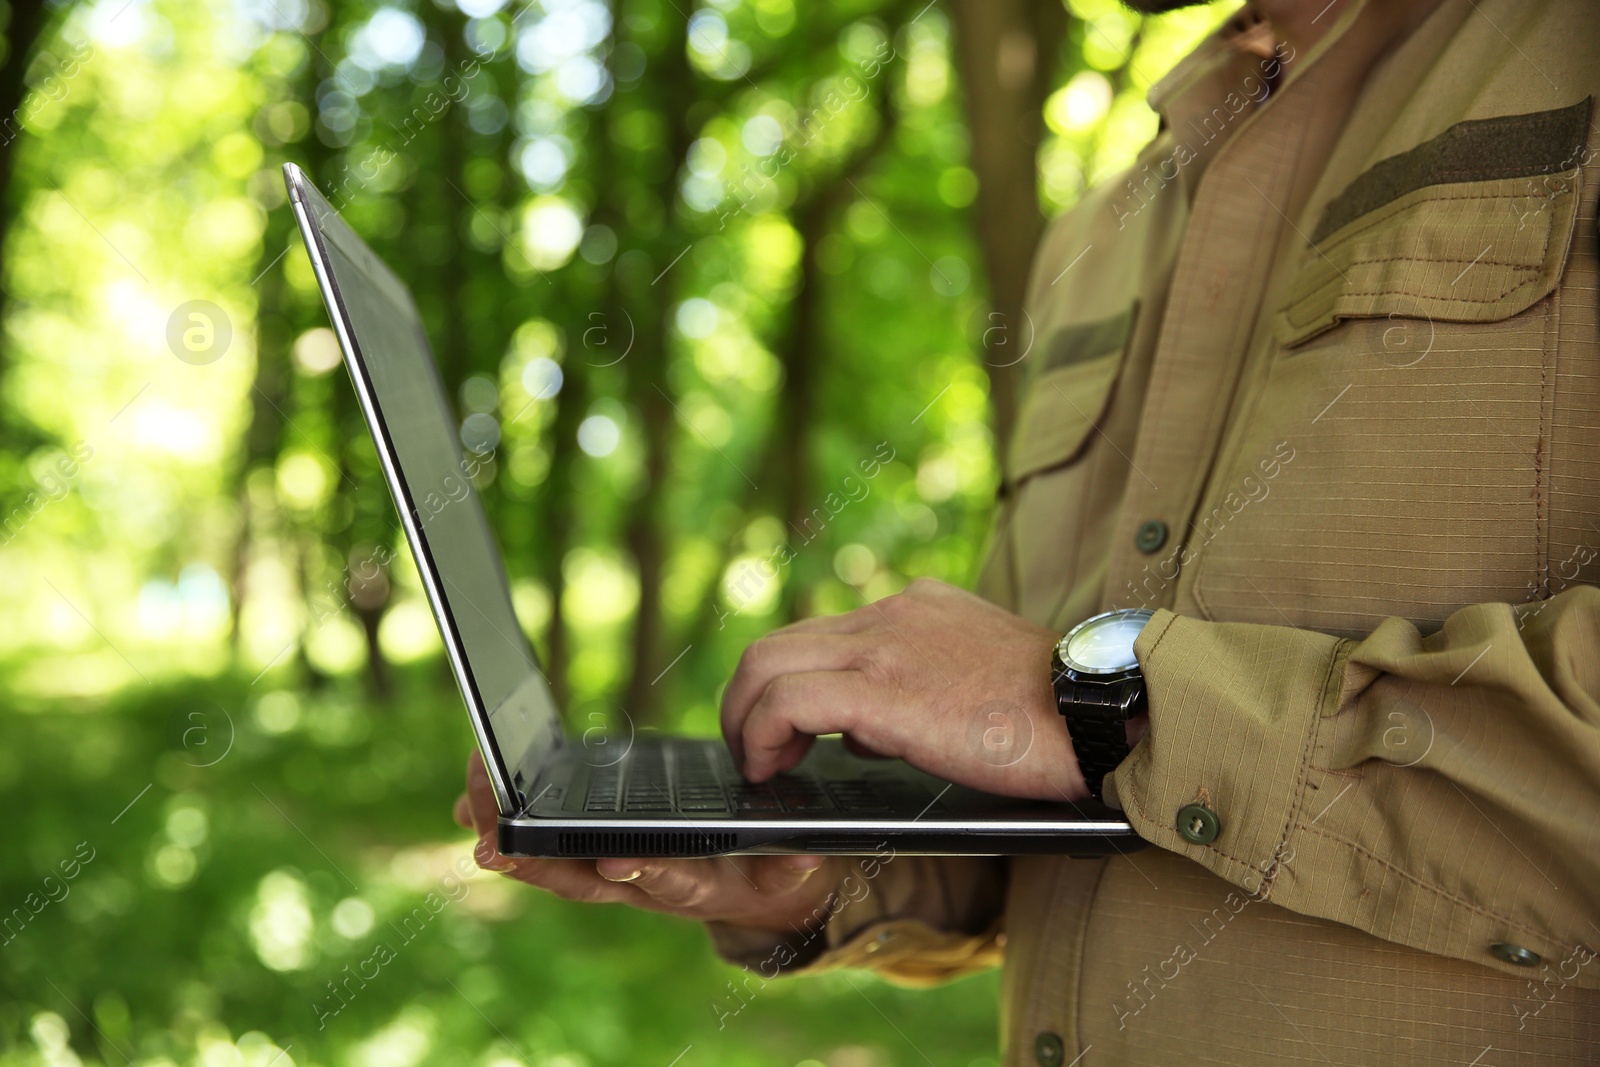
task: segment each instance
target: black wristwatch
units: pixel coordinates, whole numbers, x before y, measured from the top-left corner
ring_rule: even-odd
[[[1146,691],[1141,671],[1133,651],[1134,642],[1154,613],[1144,609],[1120,609],[1093,616],[1072,628],[1057,645],[1052,656],[1052,681],[1059,711],[1066,721],[1080,769],[1095,800],[1102,800],[1102,780],[1129,755],[1125,723],[1146,710]]]

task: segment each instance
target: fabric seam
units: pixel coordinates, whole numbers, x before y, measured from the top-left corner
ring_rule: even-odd
[[[1405,198],[1386,204],[1352,220],[1326,238],[1323,243],[1323,248],[1337,248],[1397,217],[1427,205],[1455,201],[1480,201],[1503,200],[1512,202],[1529,199],[1525,196],[1501,192],[1486,192],[1482,191],[1451,193],[1429,191],[1430,186],[1407,195],[1415,198],[1407,202]],[[1573,190],[1568,189],[1553,196],[1551,200],[1568,198]],[[1574,168],[1554,173],[1576,177],[1578,170]],[[1359,224],[1361,228],[1343,232],[1348,228]],[[1316,242],[1308,242],[1308,247],[1316,247]]]
[[[1490,300],[1470,300],[1417,292],[1402,288],[1342,292],[1331,298],[1325,310],[1310,318],[1298,317],[1307,304],[1319,299],[1324,290],[1341,282],[1349,283],[1341,271],[1337,279],[1329,278],[1303,294],[1292,295],[1278,314],[1291,328],[1291,338],[1279,341],[1284,349],[1292,349],[1324,331],[1315,329],[1327,317],[1326,327],[1330,328],[1351,317],[1360,317],[1360,313],[1341,315],[1337,309],[1341,296],[1409,296],[1416,299],[1449,303],[1453,301],[1481,306],[1499,301],[1550,273],[1553,278],[1559,278],[1560,271],[1549,272],[1549,252],[1556,229],[1552,220],[1557,208],[1545,213],[1546,224],[1538,265],[1517,265],[1499,261],[1494,264],[1532,272],[1531,276],[1506,289]],[[1340,237],[1328,246],[1336,250],[1398,216],[1428,204],[1454,200],[1507,200],[1512,202],[1521,198],[1482,193],[1453,196],[1429,196],[1394,209],[1360,229]],[[1463,262],[1459,259],[1435,260],[1429,257],[1393,256],[1349,261],[1346,267],[1388,262]],[[1478,321],[1505,321],[1520,312],[1512,311],[1497,319]],[[1325,251],[1316,250],[1331,266],[1333,262]],[[1569,199],[1574,193],[1574,187],[1560,195]]]
[[[1072,1038],[1080,1059],[1085,1052],[1082,1021],[1083,998],[1087,989],[1083,980],[1085,948],[1089,927],[1089,922],[1110,858],[1102,858],[1093,879],[1093,883],[1085,894],[1080,913],[1076,941],[1076,951],[1074,984],[1078,992],[1073,1005],[1072,1018]]]
[[[1206,866],[1201,857],[1209,855],[1221,857],[1248,871],[1258,871],[1257,865],[1214,843],[1203,846],[1191,846],[1201,849],[1197,855],[1182,847],[1161,846],[1174,853]],[[1125,798],[1119,788],[1118,795],[1125,805],[1130,804],[1144,820],[1159,827],[1164,838],[1169,840],[1176,832],[1159,823],[1142,802],[1138,790],[1131,790]],[[1169,621],[1158,634],[1155,642],[1151,647],[1147,658],[1153,663],[1160,647],[1178,617],[1175,612]],[[1261,887],[1263,901],[1270,892],[1270,880],[1264,879]],[[1295,801],[1292,797],[1286,820],[1292,823],[1295,811]],[[1302,769],[1299,773],[1303,775],[1305,762],[1309,760],[1309,751],[1302,754]],[[1315,735],[1315,722],[1311,726],[1312,739]],[[1324,695],[1327,688],[1324,681]]]
[[[1288,847],[1304,804],[1307,778],[1320,735],[1322,721],[1328,717],[1327,705],[1337,702],[1338,691],[1335,687],[1335,679],[1340,677],[1342,689],[1342,670],[1354,645],[1349,639],[1341,639],[1331,652],[1303,744],[1288,812],[1270,863],[1270,870],[1262,875],[1261,896],[1264,901],[1270,899],[1279,873],[1283,866],[1278,860]]]
[[[1420,299],[1483,305],[1500,300],[1545,275],[1554,225],[1547,225],[1537,264],[1515,264],[1499,261],[1489,264],[1510,267],[1533,274],[1489,299],[1470,300],[1414,291],[1406,288],[1394,287],[1378,290],[1343,290],[1331,300],[1330,312],[1336,307],[1340,296],[1374,296],[1395,295],[1412,296]],[[1340,281],[1349,282],[1341,272],[1337,279],[1328,279],[1304,294],[1291,299],[1282,312],[1285,319],[1302,328],[1309,322],[1316,322],[1317,318],[1307,320],[1297,319],[1293,313],[1315,299],[1326,289]],[[1430,257],[1390,256],[1365,259],[1352,259],[1345,266],[1352,269],[1358,266],[1392,262],[1456,263],[1465,262],[1477,262],[1458,259],[1434,259]]]
[[[1437,897],[1461,908],[1502,923],[1542,942],[1559,942],[1547,933],[1522,921],[1485,907],[1420,878],[1378,855],[1363,845],[1330,831],[1307,824],[1300,824],[1295,829],[1344,845],[1367,860],[1420,889],[1425,890]]]
[[[1543,273],[1542,267],[1524,267],[1519,270],[1530,275],[1491,297],[1480,299],[1465,299],[1458,296],[1445,296],[1398,287],[1369,290],[1342,290],[1331,302],[1332,306],[1308,319],[1296,318],[1293,313],[1313,300],[1315,293],[1327,288],[1330,283],[1325,283],[1309,294],[1288,305],[1284,311],[1284,318],[1298,329],[1319,321],[1323,314],[1333,314],[1338,322],[1337,304],[1341,297],[1385,296],[1407,296],[1420,300],[1479,305],[1490,305],[1504,299],[1522,288],[1539,281]],[[1431,260],[1418,257],[1390,257],[1386,258],[1353,261],[1345,266],[1352,268],[1363,265],[1391,262],[1463,262],[1459,260]],[[1347,316],[1378,317],[1376,313],[1346,312]],[[1503,321],[1514,316],[1517,312],[1510,312],[1502,318],[1482,321]]]

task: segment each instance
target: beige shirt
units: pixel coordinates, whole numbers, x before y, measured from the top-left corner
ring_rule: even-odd
[[[816,943],[763,944],[721,927],[711,931],[723,954],[755,967],[868,966],[902,982],[935,982],[1004,960],[1002,1039],[1006,1064],[1600,1063],[1600,264],[1595,204],[1600,195],[1600,7],[1591,0],[1374,0],[1352,3],[1317,47],[1298,55],[1247,13],[1210,40],[1151,93],[1164,127],[1129,173],[1098,188],[1052,225],[1036,260],[1030,305],[1035,342],[999,520],[980,592],[1058,631],[1112,606],[1160,609],[1135,647],[1150,691],[1150,730],[1106,788],[1153,849],[1105,860],[895,858],[862,871]],[[1177,811],[1196,802],[1211,810],[1221,829],[1207,844],[1186,838]]]

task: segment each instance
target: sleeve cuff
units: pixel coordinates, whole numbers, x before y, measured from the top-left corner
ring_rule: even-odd
[[[896,856],[892,852],[886,858],[864,857],[850,867],[825,903],[819,905],[814,922],[787,935],[744,929],[713,921],[706,924],[714,949],[725,959],[765,979],[849,967],[869,968],[902,985],[931,985],[965,973],[993,966],[999,962],[1004,876],[1000,861],[973,858]]]
[[[1306,791],[1306,777],[1320,721],[1338,697],[1342,668],[1353,642],[1297,628],[1196,620],[1162,609],[1156,613],[1134,645],[1149,690],[1149,731],[1125,761],[1106,779],[1107,802],[1120,808],[1141,837],[1159,846],[1189,857],[1250,892],[1265,892],[1286,851],[1294,817]],[[1214,837],[1202,819],[1197,824],[1191,804],[1203,806],[1215,820]]]

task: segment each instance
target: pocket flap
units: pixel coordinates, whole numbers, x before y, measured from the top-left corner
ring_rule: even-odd
[[[1419,147],[1377,163],[1329,203],[1310,243],[1312,249],[1274,326],[1278,339],[1286,347],[1299,345],[1347,319],[1401,316],[1453,322],[1497,322],[1527,309],[1555,289],[1566,259],[1578,203],[1579,167],[1587,137],[1590,99],[1569,107],[1540,113],[1462,122]]]
[[[1113,351],[1086,359],[1074,360],[1043,370],[1029,388],[1007,456],[1006,481],[1011,487],[1032,475],[1073,460],[1082,451],[1086,441],[1106,411],[1122,360],[1123,347],[1119,345]]]

